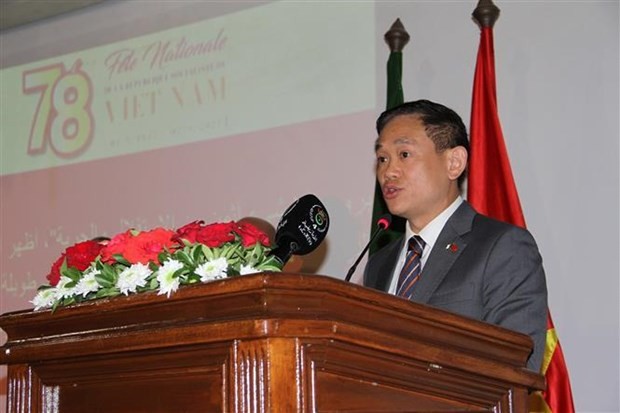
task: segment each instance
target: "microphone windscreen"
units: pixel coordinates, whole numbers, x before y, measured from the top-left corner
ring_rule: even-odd
[[[322,203],[315,195],[307,194],[294,202],[284,213],[280,222],[277,227],[275,241],[278,247],[284,247],[284,244],[296,243],[295,250],[290,252],[299,255],[304,255],[316,249],[326,236],[329,226],[329,216],[325,207]]]
[[[392,218],[393,217],[389,214],[384,214],[384,215],[380,217],[377,221],[377,226],[381,227],[384,230],[388,229],[391,224]]]

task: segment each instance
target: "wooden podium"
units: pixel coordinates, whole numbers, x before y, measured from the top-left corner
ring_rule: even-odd
[[[524,368],[532,344],[530,337],[331,278],[313,275],[263,273],[181,288],[169,298],[151,293],[93,301],[54,311],[20,311],[0,316],[0,326],[9,337],[1,349],[0,362],[8,365],[8,413],[124,412],[128,413],[227,412],[526,412],[528,390],[543,389],[545,378]]]

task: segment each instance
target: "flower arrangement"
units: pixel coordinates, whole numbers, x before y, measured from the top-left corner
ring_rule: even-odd
[[[217,223],[205,225],[203,221],[194,221],[176,230],[158,228],[148,231],[129,230],[113,237],[107,242],[92,240],[81,242],[67,248],[53,264],[47,277],[49,284],[40,287],[32,302],[36,310],[68,305],[94,299],[157,290],[159,294],[169,296],[182,285],[206,282],[228,277],[266,271],[281,271],[279,260],[268,255],[271,249],[268,236],[250,223],[240,222]]]

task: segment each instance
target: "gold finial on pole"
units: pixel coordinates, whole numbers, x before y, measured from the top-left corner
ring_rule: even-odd
[[[478,24],[482,28],[488,27],[492,28],[499,17],[500,9],[494,4],[492,0],[479,0],[477,6],[473,12],[472,15],[474,19]]]
[[[410,37],[404,27],[399,18],[397,18],[388,31],[385,33],[384,38],[389,47],[391,52],[402,52],[405,46],[409,42]]]

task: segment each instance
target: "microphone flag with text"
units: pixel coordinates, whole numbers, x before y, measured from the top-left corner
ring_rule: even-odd
[[[325,207],[319,199],[314,194],[307,194],[297,200],[287,208],[277,226],[276,230],[275,241],[276,247],[271,251],[270,255],[275,257],[284,265],[292,255],[305,255],[316,249],[325,238],[329,227],[329,216]]]

